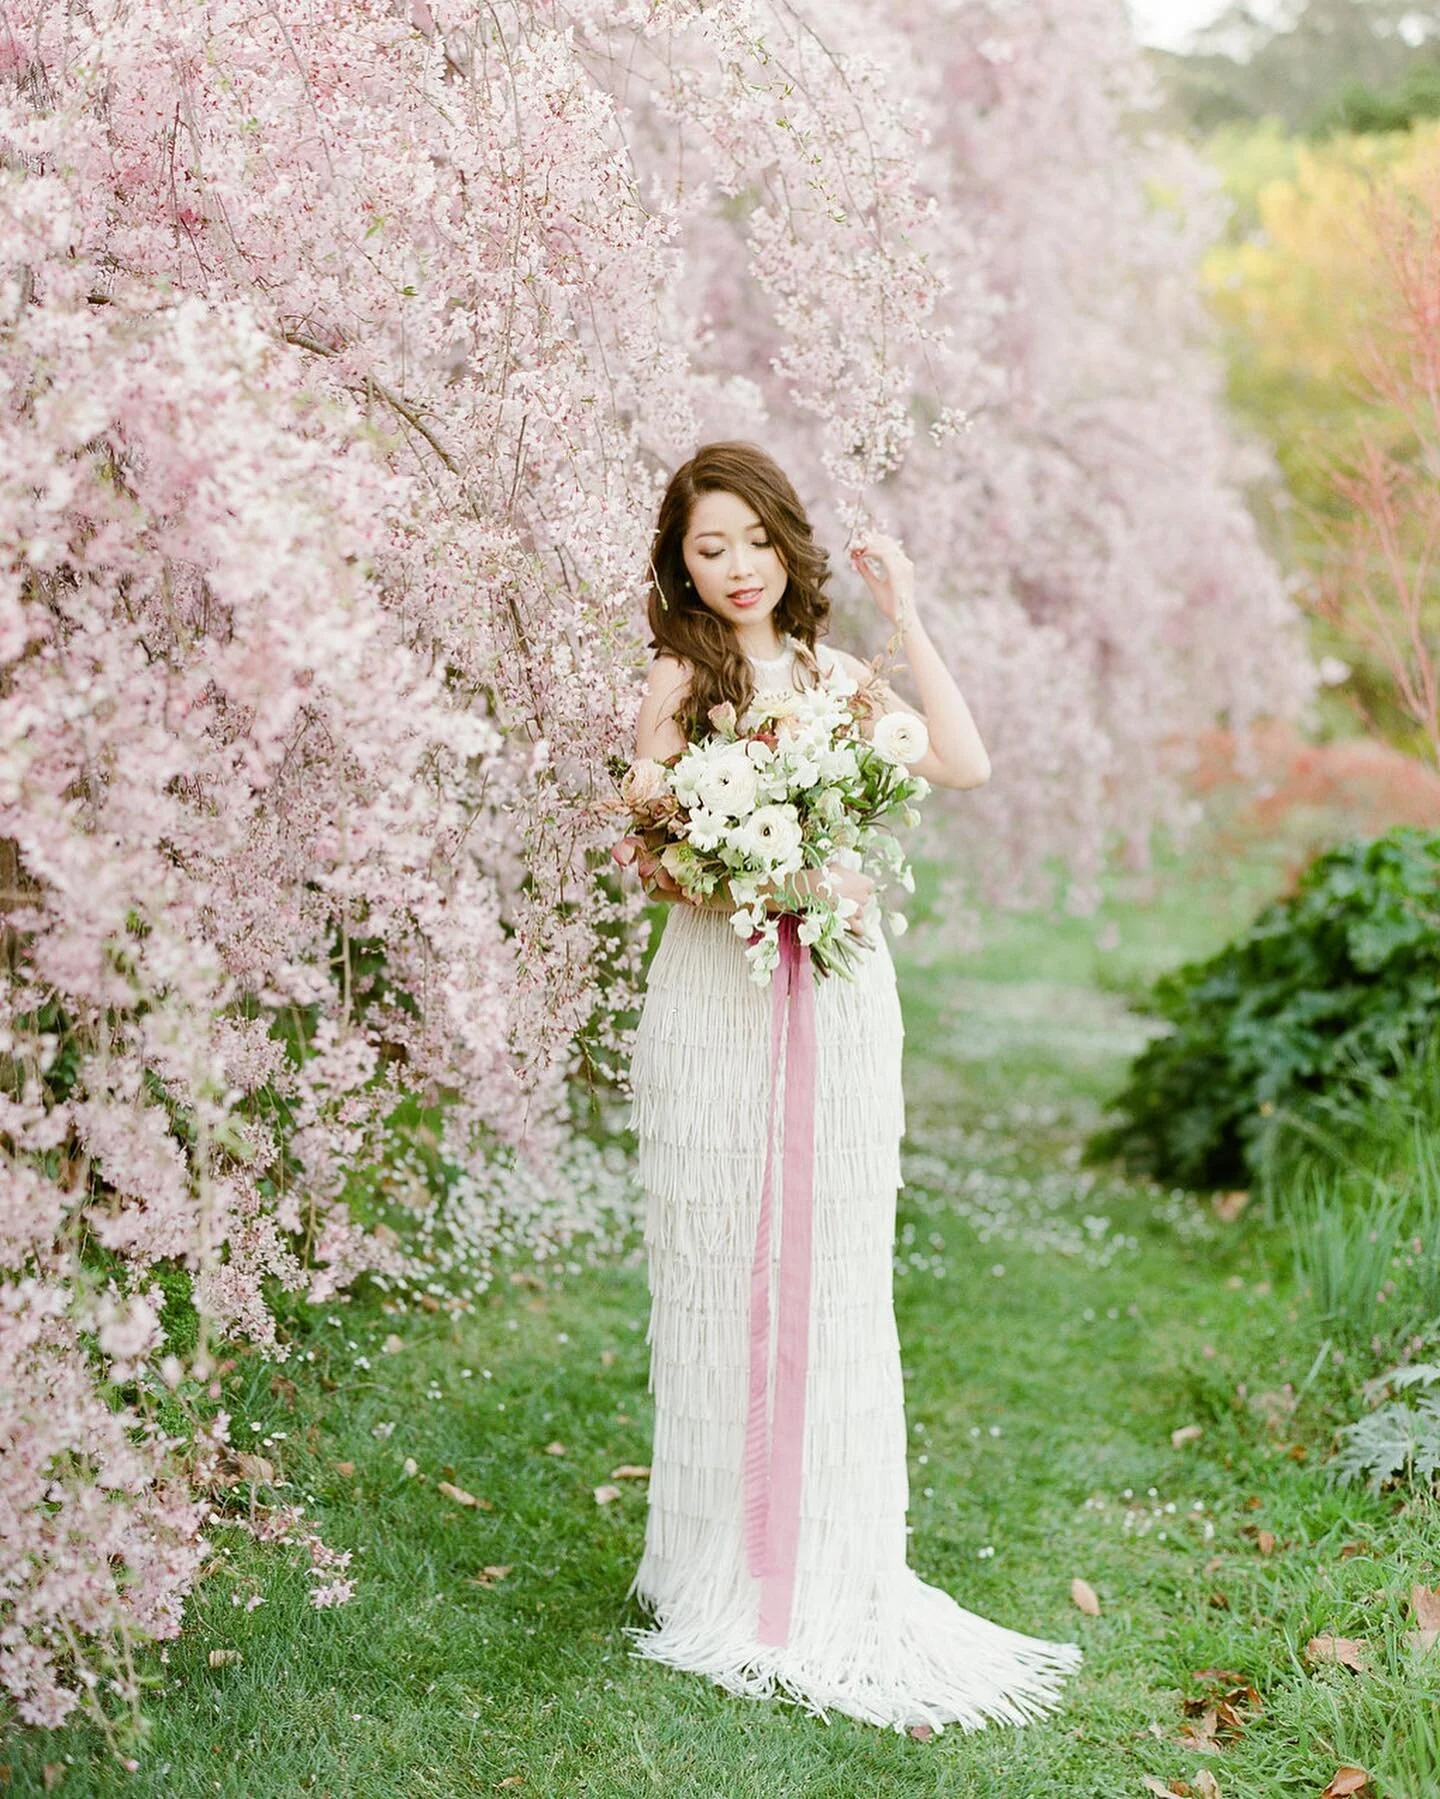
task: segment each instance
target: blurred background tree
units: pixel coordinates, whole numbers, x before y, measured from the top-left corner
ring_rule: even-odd
[[[1275,8],[1260,8],[1241,2],[1226,7],[1211,24],[1196,34],[1186,53],[1154,51],[1181,114],[1197,132],[1274,117],[1297,133],[1323,133],[1339,126],[1357,130],[1394,129],[1440,112],[1440,17],[1405,0],[1294,0]]]

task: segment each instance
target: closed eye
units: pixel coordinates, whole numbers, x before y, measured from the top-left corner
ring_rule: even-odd
[[[713,559],[723,553],[722,550],[702,550],[698,552],[704,559]],[[767,549],[771,547],[770,541],[766,539],[761,541],[751,540],[751,547],[759,549]]]

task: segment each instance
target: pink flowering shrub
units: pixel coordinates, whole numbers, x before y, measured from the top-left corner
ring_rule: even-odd
[[[310,0],[290,8],[16,1],[0,33],[0,861],[6,893],[1,1105],[8,1200],[0,1217],[0,1677],[32,1724],[135,1695],[131,1642],[176,1635],[222,1478],[225,1413],[184,1437],[157,1430],[153,1397],[208,1378],[220,1340],[285,1359],[271,1304],[281,1291],[321,1301],[359,1278],[480,1280],[497,1243],[544,1252],[628,1214],[626,1173],[571,1127],[576,1068],[617,1069],[643,951],[640,896],[610,869],[605,762],[629,749],[644,652],[641,601],[653,510],[667,468],[705,435],[761,435],[795,471],[827,532],[886,514],[927,574],[924,608],[998,753],[963,828],[1020,898],[1057,855],[1085,894],[1113,828],[1137,837],[1173,802],[1160,745],[1216,713],[1294,712],[1307,680],[1291,617],[1236,496],[1210,366],[1189,339],[1188,238],[1144,197],[1151,156],[1118,122],[1133,64],[1111,8],[832,0],[808,12],[759,0],[459,4]],[[190,1275],[201,1335],[188,1368],[165,1343],[154,1279],[178,1268]],[[404,1107],[435,1119],[436,1190],[395,1175]],[[346,1559],[278,1508],[267,1534],[298,1538],[323,1576]],[[350,1596],[343,1571],[314,1590],[317,1608]]]

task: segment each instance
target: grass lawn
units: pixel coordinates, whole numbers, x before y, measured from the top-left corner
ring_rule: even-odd
[[[907,1018],[908,1160],[895,1279],[911,1435],[912,1565],[968,1607],[1021,1630],[1082,1642],[1087,1658],[1053,1719],[917,1741],[837,1716],[827,1725],[788,1705],[749,1701],[630,1656],[620,1626],[644,1621],[622,1598],[642,1547],[644,1481],[620,1477],[614,1502],[594,1498],[618,1466],[649,1462],[643,1264],[504,1281],[459,1317],[402,1306],[374,1292],[295,1324],[297,1357],[281,1370],[246,1358],[229,1378],[233,1438],[274,1458],[333,1546],[355,1548],[356,1598],[334,1611],[309,1607],[304,1564],[225,1531],[227,1552],[196,1590],[182,1638],[148,1658],[152,1727],[133,1775],[110,1760],[89,1726],[9,1736],[4,1791],[173,1796],[585,1795],[589,1799],[851,1799],[871,1795],[1107,1799],[1210,1770],[1224,1799],[1319,1795],[1342,1762],[1370,1769],[1376,1796],[1440,1794],[1440,1651],[1422,1662],[1404,1644],[1408,1587],[1440,1581],[1440,1531],[1433,1502],[1335,1489],[1321,1467],[1360,1373],[1316,1354],[1321,1337],[1294,1294],[1286,1238],[1248,1216],[1224,1225],[1205,1203],[1079,1168],[1079,1144],[1144,1035],[1120,996],[1162,965],[1214,948],[1267,894],[1274,870],[1259,859],[1207,885],[1203,858],[1114,889],[1101,920],[1013,924],[976,957],[931,960],[919,935],[897,947]],[[1182,1738],[1187,1700],[1248,1683],[1260,1701],[1211,1753]],[[1306,1662],[1305,1643],[1320,1634],[1364,1639],[1368,1671]],[[1071,1601],[1076,1576],[1099,1595],[1098,1617]],[[436,1491],[442,1479],[489,1503],[468,1508]],[[242,1660],[211,1667],[214,1649],[240,1650]]]

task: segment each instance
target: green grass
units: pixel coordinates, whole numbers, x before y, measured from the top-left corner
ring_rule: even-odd
[[[1293,1292],[1288,1240],[1250,1217],[1222,1226],[1202,1202],[1078,1168],[1078,1146],[1143,1030],[1119,997],[1163,963],[1210,950],[1263,896],[1269,872],[1260,861],[1224,882],[1172,864],[1138,895],[1118,884],[1102,921],[1013,922],[980,956],[930,962],[915,936],[902,945],[910,1132],[895,1280],[911,1435],[912,1565],[968,1607],[1018,1629],[1082,1642],[1087,1659],[1052,1719],[920,1742],[834,1715],[828,1726],[785,1704],[752,1702],[628,1655],[621,1627],[645,1618],[622,1598],[641,1551],[644,1482],[620,1480],[621,1499],[599,1506],[592,1493],[620,1464],[649,1462],[643,1265],[504,1282],[459,1317],[402,1307],[373,1291],[295,1325],[296,1356],[282,1369],[243,1359],[228,1387],[233,1437],[274,1458],[333,1546],[355,1548],[356,1598],[332,1612],[309,1607],[304,1566],[231,1530],[164,1661],[149,1655],[151,1728],[134,1775],[115,1765],[89,1725],[10,1736],[7,1792],[43,1792],[43,1763],[62,1764],[61,1792],[158,1796],[583,1795],[588,1799],[848,1799],[876,1794],[991,1799],[1106,1799],[1209,1766],[1227,1799],[1316,1796],[1342,1761],[1371,1768],[1381,1794],[1417,1799],[1440,1788],[1440,1652],[1422,1664],[1402,1644],[1408,1586],[1440,1580],[1435,1506],[1333,1488],[1321,1468],[1362,1369],[1315,1355],[1324,1334]],[[1195,1670],[1235,1669],[1259,1691],[1262,1709],[1219,1755],[1180,1742]],[[1318,1633],[1366,1639],[1370,1672],[1307,1666],[1303,1645]],[[442,1478],[492,1502],[493,1510],[461,1507],[435,1491]],[[1069,1596],[1077,1575],[1099,1594],[1100,1616],[1084,1616]],[[494,1563],[511,1571],[491,1588],[472,1577]],[[243,1661],[211,1668],[212,1649],[239,1649]],[[1170,1432],[1193,1423],[1203,1434],[1174,1448]],[[1094,938],[1107,919],[1118,933],[1103,953]]]

